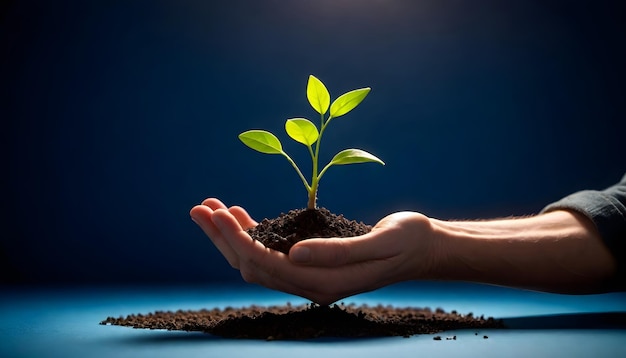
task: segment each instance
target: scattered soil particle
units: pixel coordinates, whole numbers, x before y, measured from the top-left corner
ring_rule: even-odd
[[[371,232],[372,226],[359,222],[347,219],[341,215],[334,214],[325,208],[318,208],[316,209],[303,209],[291,210],[287,214],[281,213],[277,218],[271,219],[264,219],[255,227],[247,230],[248,234],[254,239],[259,241],[269,248],[288,254],[290,248],[296,243],[305,239],[311,238],[346,237],[358,236]]]
[[[315,304],[295,306],[288,304],[279,306],[251,306],[243,308],[207,309],[192,311],[159,311],[147,314],[134,314],[118,318],[108,317],[99,324],[104,325],[114,325],[145,329],[156,329],[190,331],[198,331],[228,338],[275,340],[296,340],[323,337],[365,337],[398,336],[407,337],[417,334],[432,334],[448,330],[469,329],[503,328],[502,321],[491,318],[486,319],[452,313],[446,313],[441,310],[433,311],[427,308],[395,308],[390,306],[344,305],[320,306]],[[441,340],[441,336],[435,336],[434,340]]]

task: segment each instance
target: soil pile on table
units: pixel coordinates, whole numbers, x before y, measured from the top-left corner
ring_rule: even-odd
[[[295,306],[287,305],[278,306],[252,306],[244,308],[231,308],[206,310],[166,312],[162,311],[146,314],[136,314],[118,318],[109,317],[99,324],[106,325],[115,325],[146,329],[156,329],[190,331],[198,331],[228,338],[237,338],[275,340],[284,340],[305,339],[321,337],[352,337],[409,336],[417,334],[431,334],[449,330],[503,328],[503,322],[491,318],[475,317],[471,314],[463,315],[453,311],[448,313],[441,309],[431,310],[427,308],[395,308],[390,306],[344,305],[320,306],[315,304]]]
[[[255,227],[247,230],[248,234],[254,239],[259,241],[269,248],[288,254],[290,248],[296,243],[302,240],[310,238],[347,237],[359,236],[371,232],[372,226],[352,220],[347,219],[341,215],[337,215],[324,208],[318,208],[316,209],[305,209],[291,210],[286,214],[282,213],[279,217],[272,219],[264,219]]]

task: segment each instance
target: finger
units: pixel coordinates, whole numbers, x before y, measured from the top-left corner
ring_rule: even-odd
[[[202,203],[202,205],[210,207],[213,210],[222,209],[226,209],[226,207],[219,199],[215,198],[206,198]]]
[[[239,268],[239,262],[237,254],[231,247],[228,241],[220,230],[212,220],[214,212],[212,209],[204,205],[197,205],[191,209],[190,214],[193,221],[197,223],[204,232],[207,235],[233,268]]]
[[[261,243],[253,239],[245,232],[237,218],[228,209],[218,209],[213,212],[212,219],[216,227],[227,240],[229,244],[237,254],[238,256],[246,258],[249,257],[256,257],[260,253],[253,250],[264,249],[261,251],[269,250]]]
[[[240,224],[244,230],[248,229],[257,225],[257,222],[252,219],[249,215],[246,210],[238,206],[234,206],[228,209],[219,199],[215,198],[207,198],[201,204],[209,207],[213,210],[222,209],[226,209],[232,213],[237,219]]]
[[[240,225],[244,230],[257,226],[257,222],[252,219],[245,209],[241,207],[237,206],[232,207],[227,210],[236,218]]]
[[[345,238],[311,239],[300,241],[292,247],[289,253],[289,257],[292,262],[299,264],[326,267],[335,267],[355,263],[376,260],[383,260],[394,256],[398,254],[401,248],[396,245],[394,241],[383,240],[381,236],[385,229],[380,229],[361,236]]]

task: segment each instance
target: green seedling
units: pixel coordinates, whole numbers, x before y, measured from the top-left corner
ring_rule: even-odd
[[[285,124],[285,130],[291,138],[307,147],[312,160],[312,173],[311,182],[307,181],[299,168],[289,155],[283,150],[280,140],[270,132],[262,130],[251,130],[241,133],[238,137],[248,147],[265,154],[278,154],[284,156],[295,169],[302,181],[308,193],[308,209],[316,209],[317,193],[319,182],[322,177],[331,166],[370,162],[375,162],[384,165],[384,162],[375,156],[363,150],[357,149],[345,149],[336,154],[325,167],[319,170],[319,157],[321,137],[332,119],[345,115],[361,103],[371,90],[369,87],[352,90],[340,96],[331,103],[329,92],[321,80],[310,74],[307,85],[307,98],[310,104],[320,115],[320,124],[319,131],[317,126],[306,118],[296,118],[288,119]]]

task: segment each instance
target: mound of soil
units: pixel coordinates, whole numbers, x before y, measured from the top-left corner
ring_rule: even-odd
[[[344,305],[320,306],[315,304],[296,306],[286,305],[281,306],[232,308],[206,310],[166,312],[162,311],[146,314],[136,314],[118,318],[108,317],[99,324],[125,326],[136,328],[190,331],[198,331],[228,338],[261,339],[266,340],[295,340],[322,337],[366,337],[399,336],[407,337],[417,334],[431,334],[449,330],[464,329],[474,329],[503,328],[502,322],[493,318],[475,317],[471,314],[461,315],[454,311],[447,313],[441,309],[433,311],[427,308],[395,308],[388,306]]]
[[[264,219],[255,227],[247,230],[248,234],[254,239],[259,241],[269,248],[288,254],[290,248],[297,242],[310,238],[347,237],[358,236],[371,232],[372,226],[359,222],[347,219],[341,215],[334,214],[325,208],[318,208],[316,209],[304,209],[292,210],[273,219]]]

